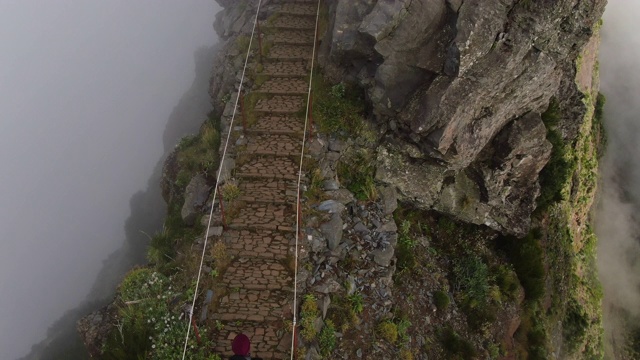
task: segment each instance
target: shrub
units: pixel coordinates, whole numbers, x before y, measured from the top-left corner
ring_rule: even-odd
[[[449,297],[445,292],[441,291],[436,291],[434,294],[434,302],[437,309],[441,311],[445,310],[449,306],[450,302],[450,298]]]
[[[563,335],[570,352],[575,351],[586,335],[586,330],[589,325],[589,319],[579,303],[573,300],[568,305],[565,316],[563,320]]]
[[[220,269],[224,268],[228,264],[229,258],[226,245],[222,241],[218,241],[213,244],[211,251],[211,256],[213,257],[216,267]]]
[[[227,182],[221,187],[221,191],[223,199],[228,202],[232,201],[236,199],[241,196],[241,191],[237,184],[232,182]]]
[[[503,265],[500,265],[495,272],[496,274],[495,279],[503,298],[511,300],[515,300],[517,296],[520,283],[517,276],[515,272]]]
[[[172,260],[175,255],[175,251],[174,247],[173,240],[170,235],[167,231],[163,231],[156,234],[152,237],[147,254],[149,261],[159,266],[163,265]]]
[[[356,292],[351,295],[348,296],[348,302],[349,300],[351,310],[356,314],[358,314],[362,313],[364,307],[364,303],[363,298],[361,294]]]
[[[320,350],[320,353],[324,356],[328,355],[334,350],[336,346],[336,342],[335,327],[331,320],[326,320],[325,324],[320,333],[318,341]]]
[[[514,237],[505,237],[498,240],[499,245],[504,249],[513,264],[515,271],[520,282],[525,290],[525,296],[527,300],[532,301],[538,300],[544,295],[545,289],[545,275],[543,259],[543,250],[537,237],[539,231],[533,229],[524,239],[518,239]],[[513,283],[514,279],[508,279],[507,275],[499,275],[498,279],[502,279],[503,285],[511,288],[516,285],[506,283]]]
[[[377,198],[377,192],[374,181],[375,169],[373,155],[368,151],[364,149],[360,149],[346,158],[340,161],[337,168],[338,176],[347,189],[351,191],[358,200],[367,200],[372,201]]]
[[[384,339],[391,343],[397,342],[398,338],[398,328],[396,324],[391,321],[387,320],[379,324],[377,328],[378,334]]]
[[[408,331],[412,324],[411,323],[406,317],[401,317],[397,323],[397,326],[398,336],[402,343],[407,343],[409,340],[409,335]]]
[[[302,305],[301,312],[301,321],[300,321],[302,328],[301,334],[303,339],[307,341],[313,341],[317,335],[317,331],[315,327],[315,319],[318,317],[319,313],[316,300],[314,296],[309,294],[304,297]]]
[[[486,305],[490,287],[490,277],[488,267],[478,256],[470,256],[462,259],[453,267],[457,290],[463,293],[464,301],[465,305],[472,309]]]
[[[414,358],[413,354],[410,349],[405,348],[400,351],[399,358],[402,360],[413,360]]]
[[[332,86],[330,91],[330,95],[335,98],[337,99],[341,99],[345,97],[345,90],[346,92],[345,86],[343,83],[339,83],[339,84]]]
[[[406,270],[413,270],[417,265],[414,249],[416,245],[416,242],[411,231],[411,222],[407,220],[402,220],[398,234],[398,245],[396,249],[397,263],[397,267],[399,272]]]
[[[555,128],[560,119],[560,111],[557,101],[552,100],[547,110],[541,115],[547,129],[547,140],[553,145],[551,156],[548,162],[540,173],[539,178],[541,188],[541,192],[537,200],[537,212],[545,211],[550,205],[563,200],[562,190],[569,181],[576,166],[574,158],[570,161],[567,159],[566,146],[561,135]]]
[[[117,297],[119,305],[118,321],[116,327],[109,336],[105,345],[103,358],[108,359],[168,359],[179,358],[182,352],[187,330],[185,324],[169,305],[174,298],[185,297],[172,286],[171,279],[149,268],[141,268],[132,271],[127,275],[119,287]],[[204,327],[201,331],[203,344],[197,344],[196,336],[191,336],[188,343],[190,347],[189,355],[196,358],[209,359],[216,359],[214,355],[208,353],[212,346],[207,331]]]
[[[439,334],[440,341],[444,349],[451,355],[453,359],[470,359],[476,356],[476,351],[473,345],[469,342],[460,336],[460,335],[450,328],[447,328]]]
[[[356,135],[363,129],[364,101],[364,91],[360,88],[339,84],[332,86],[328,84],[320,74],[315,74],[313,85],[313,117],[317,121],[320,131],[324,133],[343,133],[343,135]]]

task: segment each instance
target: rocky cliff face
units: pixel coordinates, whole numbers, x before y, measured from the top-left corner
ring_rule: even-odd
[[[563,117],[560,127],[567,142],[574,139],[585,109],[576,82],[576,59],[593,34],[593,29],[603,12],[607,0],[534,1],[522,0],[336,0],[330,3],[330,25],[322,44],[320,62],[335,79],[345,78],[364,87],[380,130],[385,135],[384,147],[379,156],[378,180],[396,185],[404,197],[424,207],[451,214],[465,221],[487,225],[499,231],[520,235],[527,233],[539,190],[538,174],[548,161],[551,149],[540,115],[547,107],[552,97],[556,97],[571,116]]]

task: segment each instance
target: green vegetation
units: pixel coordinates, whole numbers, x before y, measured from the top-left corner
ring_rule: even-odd
[[[389,320],[382,321],[377,327],[377,332],[379,336],[380,336],[385,340],[391,343],[396,343],[398,339],[398,328],[396,324]]]
[[[340,181],[344,184],[346,188],[350,190],[358,200],[369,201],[373,201],[377,199],[377,189],[374,182],[375,168],[373,156],[373,152],[365,148],[361,148],[353,152],[348,153],[339,161],[337,170]]]
[[[595,269],[595,252],[597,240],[588,222],[588,216],[596,189],[598,158],[602,153],[604,134],[602,123],[604,97],[599,94],[595,100],[587,93],[583,100],[586,110],[585,117],[576,139],[569,143],[562,139],[556,128],[562,116],[562,111],[556,101],[552,101],[543,118],[548,130],[548,140],[554,145],[551,159],[540,176],[541,193],[533,223],[540,224],[523,239],[505,238],[498,241],[498,248],[502,249],[510,260],[525,290],[525,301],[521,325],[516,334],[520,357],[532,359],[547,359],[552,347],[551,334],[561,331],[564,355],[575,355],[590,359],[603,358],[603,346],[600,305],[602,294]]]
[[[119,306],[116,328],[110,335],[105,345],[103,359],[171,359],[181,357],[187,328],[185,321],[179,319],[180,309],[171,308],[172,299],[185,297],[171,287],[172,279],[149,268],[139,268],[131,271],[125,278],[119,287],[116,300]],[[206,329],[201,329],[201,335],[203,343],[197,346],[195,336],[189,339],[189,345],[195,349],[191,353],[194,358],[212,360],[220,358],[208,352],[213,347],[208,337]]]
[[[442,311],[447,309],[450,303],[450,299],[448,295],[445,292],[441,291],[436,291],[434,294],[434,303],[438,310]]]
[[[364,93],[362,89],[341,83],[334,85],[330,85],[318,70],[314,74],[312,86],[313,96],[313,118],[319,128],[320,132],[333,134],[336,133],[344,137],[354,135],[360,134],[364,128]]]
[[[313,341],[317,335],[317,331],[315,327],[315,320],[319,315],[319,311],[316,300],[314,296],[309,294],[304,297],[300,314],[300,323],[302,328],[301,332],[302,338],[306,341]]]
[[[342,296],[336,296],[332,297],[331,306],[329,309],[327,316],[338,329],[343,333],[356,326],[361,322],[359,316],[364,309],[364,299],[359,293],[355,293],[346,297]]]
[[[336,346],[336,342],[335,327],[331,320],[327,320],[324,325],[321,331],[318,339],[320,354],[324,356],[328,356],[334,350]]]
[[[227,182],[222,186],[220,190],[222,194],[223,200],[226,202],[230,202],[240,197],[241,193],[241,191],[237,184],[233,182]]]
[[[564,140],[559,132],[555,128],[561,119],[561,114],[557,100],[552,99],[547,110],[541,115],[547,129],[547,139],[553,146],[551,157],[549,161],[540,174],[541,193],[537,201],[537,211],[542,212],[548,209],[551,205],[564,199],[562,191],[565,185],[570,179],[576,166],[576,162],[569,158],[566,150]]]
[[[320,202],[326,199],[323,184],[323,177],[320,169],[316,168],[310,171],[310,178],[309,185],[307,189],[304,194],[311,204],[315,204]]]
[[[522,239],[518,239],[514,237],[505,237],[498,240],[498,246],[506,253],[513,265],[518,278],[525,291],[525,298],[529,301],[537,301],[543,297],[545,290],[545,274],[544,267],[543,250],[540,244],[541,234],[540,229],[535,229]],[[513,289],[513,279],[508,279],[506,274],[502,274],[501,281],[507,289],[504,290],[509,291]]]
[[[351,310],[356,314],[361,314],[364,308],[364,301],[362,295],[356,292],[351,295],[348,296],[347,299],[350,305]]]
[[[103,350],[105,359],[164,359],[181,357],[188,324],[181,317],[182,308],[178,305],[191,298],[195,291],[195,285],[191,283],[190,274],[195,266],[189,258],[177,257],[177,253],[190,246],[193,239],[202,235],[204,228],[200,223],[200,219],[195,219],[195,225],[189,226],[182,221],[181,210],[184,199],[185,188],[195,175],[201,174],[211,181],[219,162],[218,150],[220,145],[219,120],[210,115],[201,127],[198,135],[183,137],[176,147],[168,174],[173,179],[168,188],[170,199],[163,230],[151,237],[147,256],[150,262],[149,267],[132,270],[125,278],[118,289],[115,303],[117,314],[116,323],[108,336]],[[190,357],[196,359],[215,360],[220,358],[210,352],[213,346],[205,328],[199,330],[203,342],[197,347],[195,336],[190,336],[189,342],[194,348],[189,351]],[[204,281],[215,281],[219,269],[214,269]]]
[[[246,126],[249,127],[253,126],[257,122],[258,116],[255,110],[256,106],[260,100],[266,100],[271,99],[274,95],[264,93],[252,92],[244,96],[244,111],[246,114]]]
[[[440,332],[439,337],[441,343],[443,347],[451,357],[449,359],[458,359],[462,360],[471,359],[476,356],[476,351],[474,347],[471,343],[460,336],[457,332],[450,328],[446,328]]]
[[[599,93],[597,97],[595,106],[592,127],[592,132],[595,136],[597,156],[599,160],[604,154],[604,150],[606,147],[607,140],[604,125],[604,107],[606,103],[606,98],[603,94]]]
[[[411,229],[411,223],[405,219],[401,224],[398,234],[398,245],[396,249],[397,263],[397,270],[401,273],[407,271],[409,272],[417,266],[417,263],[414,250],[415,250],[416,243],[410,231]]]
[[[490,278],[489,269],[486,263],[476,256],[470,256],[461,261],[457,261],[453,269],[456,287],[462,294],[463,304],[470,308],[478,308],[486,306],[490,288]]]

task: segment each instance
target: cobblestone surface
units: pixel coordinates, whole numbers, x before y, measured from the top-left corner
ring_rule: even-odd
[[[274,44],[282,44],[305,45],[312,45],[314,38],[314,32],[306,30],[286,30],[288,31],[283,31],[275,35],[274,40]]]
[[[245,180],[240,185],[240,189],[242,193],[240,200],[246,203],[251,202],[282,203],[293,203],[296,199],[296,182],[294,181],[277,180],[269,179],[258,179],[256,180]]]
[[[289,61],[283,60],[285,61],[269,62],[265,62],[263,74],[268,75],[274,77],[307,77],[309,74],[309,70],[306,64],[308,62],[297,60]]]
[[[291,205],[273,204],[254,203],[248,204],[240,210],[240,214],[230,221],[229,227],[233,229],[250,229],[273,230],[285,231],[289,232],[293,231],[295,218]]]
[[[233,150],[237,163],[233,176],[240,189],[239,208],[227,220],[228,227],[222,235],[228,254],[233,260],[218,278],[218,294],[209,310],[208,325],[216,344],[215,351],[225,357],[231,356],[231,342],[238,333],[245,333],[252,341],[252,355],[268,360],[289,358],[291,334],[290,323],[292,319],[293,287],[292,269],[287,267],[292,256],[291,249],[295,239],[296,200],[300,150],[303,133],[302,113],[308,89],[309,62],[312,55],[313,33],[315,22],[316,0],[300,1],[295,4],[281,0],[273,0],[282,15],[273,23],[275,43],[264,63],[262,74],[271,77],[258,88],[251,91],[274,95],[258,101],[253,111],[258,120],[246,130],[247,143]]]
[[[287,4],[282,4],[275,7],[275,10],[282,14],[295,15],[316,16],[317,7],[313,4],[294,4],[291,3]]]
[[[276,44],[271,48],[267,59],[284,60],[310,60],[312,53],[312,46],[300,45],[294,45]]]
[[[214,350],[227,358],[234,354],[229,351],[233,338],[238,334],[242,332],[250,338],[252,345],[251,352],[252,356],[266,359],[289,359],[289,352],[291,341],[291,334],[284,332],[282,323],[277,323],[242,321],[237,321],[233,322],[222,322],[224,328],[217,334],[215,343],[218,344]]]
[[[307,94],[309,84],[305,79],[301,78],[292,78],[278,77],[267,80],[256,92],[273,94],[296,95],[302,95]]]
[[[277,95],[270,99],[266,100],[259,100],[255,107],[255,111],[259,113],[263,112],[277,114],[292,114],[297,112],[301,110],[304,104],[304,96],[297,96]]]
[[[310,17],[306,16],[298,16],[285,14],[279,17],[269,25],[269,27],[279,29],[300,29],[315,30],[315,18]]]
[[[254,257],[258,257],[276,259],[282,259],[286,258],[289,244],[293,238],[291,234],[283,233],[276,231],[260,230],[262,231],[238,230],[232,230],[225,233],[225,240],[228,246],[231,255],[245,258]]]
[[[299,138],[301,137],[303,130],[303,123],[301,119],[295,117],[279,116],[264,116],[259,118],[255,125],[248,131],[251,133],[260,133],[283,134],[295,135]]]
[[[291,156],[295,156],[301,154],[301,139],[295,138],[289,135],[261,134],[262,135],[250,136],[248,142],[245,152],[249,154],[264,155]]]
[[[236,173],[236,177],[241,178],[257,178],[276,179],[297,180],[299,166],[292,159],[283,157],[274,158],[272,157],[256,157],[258,158],[253,158],[248,162],[240,167]]]
[[[292,290],[292,278],[288,270],[279,261],[271,259],[243,258],[238,261],[233,262],[226,271],[224,280],[229,289],[233,290],[237,289],[258,290]]]

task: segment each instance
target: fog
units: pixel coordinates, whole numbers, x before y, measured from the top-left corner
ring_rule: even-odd
[[[618,353],[622,346],[620,338],[625,320],[638,321],[640,314],[640,191],[640,88],[640,36],[637,26],[637,20],[640,16],[640,1],[610,0],[605,13],[600,59],[601,91],[608,97],[605,109],[605,126],[608,138],[607,152],[601,164],[602,180],[599,203],[596,213],[596,231],[599,237],[598,256],[599,272],[605,295],[604,308],[605,331],[607,339],[607,358],[619,357]]]
[[[194,55],[211,59],[211,51],[200,47],[212,45],[217,40],[211,25],[218,6],[211,0],[16,1],[0,0],[0,224],[0,359],[14,359],[27,353],[32,345],[62,329],[55,326],[65,323],[65,331],[72,331],[76,315],[65,317],[71,321],[52,323],[82,303],[84,312],[92,310],[86,301],[104,298],[113,291],[113,276],[119,276],[131,263],[130,259],[142,260],[144,247],[128,243],[132,233],[157,228],[162,211],[157,180],[160,159],[166,148],[162,143],[188,127],[175,124],[180,116],[176,111],[197,102],[203,120],[206,112],[201,106],[207,94],[193,94],[194,86],[206,92],[206,83],[193,82],[196,66]],[[169,117],[174,118],[174,132],[168,136],[164,129]],[[193,124],[193,113],[187,116]]]

